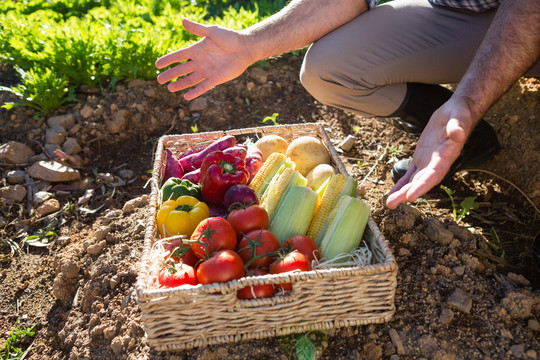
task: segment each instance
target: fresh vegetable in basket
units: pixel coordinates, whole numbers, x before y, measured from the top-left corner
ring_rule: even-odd
[[[201,284],[224,283],[236,279],[242,278],[245,274],[244,263],[238,254],[231,250],[220,250],[211,257],[200,264],[197,269],[196,274],[198,280]]]
[[[162,236],[167,237],[175,235],[183,235],[190,236],[201,221],[209,216],[209,210],[207,205],[196,198],[188,195],[178,197],[176,200],[167,200],[160,206],[156,219],[158,230]]]
[[[275,296],[275,288],[273,284],[267,284],[254,285],[243,288],[237,291],[237,297],[241,299],[247,299],[247,300],[263,298],[269,298]],[[258,276],[267,275],[268,273],[261,269],[249,269],[247,275],[248,276]]]
[[[198,259],[205,259],[211,257],[216,251],[228,249],[233,251],[236,247],[237,243],[237,238],[235,230],[227,220],[220,217],[209,217],[199,223],[190,238],[190,245]]]
[[[268,214],[264,208],[255,204],[249,206],[235,209],[228,213],[227,219],[234,229],[235,229],[238,239],[241,239],[243,235],[248,233],[253,230],[262,229],[267,229],[269,224]]]
[[[174,155],[170,149],[166,149],[166,157],[165,168],[163,177],[163,181],[167,181],[170,178],[175,177],[180,178],[184,175],[184,171],[178,159]]]
[[[346,254],[358,247],[360,245],[370,212],[369,206],[362,200],[353,196],[344,195],[340,200],[335,209],[329,217],[327,226],[320,245],[321,251],[321,256],[327,260],[331,260],[342,254]]]
[[[326,147],[318,138],[311,136],[302,136],[293,140],[288,147],[285,155],[291,159],[296,165],[297,170],[305,177],[311,169],[320,164],[330,164],[330,155]]]
[[[262,166],[264,161],[262,153],[257,147],[253,146],[249,146],[247,154],[245,160],[246,164],[246,168],[250,175],[249,181],[250,183]]]
[[[295,169],[295,164],[291,160],[284,155],[277,152],[273,152],[263,164],[252,180],[248,185],[253,189],[254,189],[259,199],[262,199],[269,185],[272,181],[276,174],[283,172],[285,168],[290,168]]]
[[[247,184],[249,178],[249,174],[245,167],[245,160],[230,154],[226,154],[220,151],[215,151],[206,156],[201,166],[201,189],[204,200],[212,203],[221,204],[223,201],[225,193],[231,186],[238,184]]]
[[[195,269],[191,266],[185,263],[178,263],[174,264],[170,263],[166,263],[164,267],[160,271],[158,275],[158,281],[162,288],[170,288],[177,287],[183,285],[197,285],[198,283],[196,276]]]
[[[207,155],[215,151],[222,151],[228,148],[236,145],[236,138],[231,135],[226,135],[216,140],[202,150],[184,157],[179,160],[184,172],[190,172],[197,169],[201,167],[204,160]]]
[[[291,250],[297,250],[306,256],[310,262],[316,259],[320,259],[320,250],[315,241],[308,236],[304,235],[295,235],[287,240],[283,245],[283,248]]]
[[[183,180],[187,180],[195,184],[199,184],[200,183],[201,173],[201,169],[199,168],[197,169],[192,171],[184,174],[182,177]]]
[[[251,187],[241,184],[237,184],[230,187],[225,193],[223,201],[223,204],[228,211],[234,210],[230,207],[240,207],[240,208],[252,205],[256,205],[260,203],[256,193]]]
[[[279,241],[277,239],[272,233],[267,230],[261,229],[257,229],[249,232],[243,235],[237,246],[237,252],[245,263],[246,267],[252,267],[257,268],[268,267],[273,261],[277,255],[277,251],[280,247]]]
[[[280,258],[270,265],[270,274],[277,274],[291,272],[309,271],[312,270],[311,264],[307,257],[303,254],[295,250],[285,255],[284,257]],[[276,286],[284,290],[292,290],[292,283],[283,283]]]
[[[162,202],[169,200],[176,200],[179,196],[188,195],[197,198],[198,200],[202,200],[202,195],[200,186],[197,184],[195,184],[188,180],[184,180],[176,177],[171,177],[161,186]]]
[[[188,243],[184,243],[181,239],[175,239],[170,242],[164,245],[164,249],[168,252],[165,258],[165,262],[171,260],[175,263],[183,262],[195,268],[197,263],[199,260],[196,256],[191,247]]]

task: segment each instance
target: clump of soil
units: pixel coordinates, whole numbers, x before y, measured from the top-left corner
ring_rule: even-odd
[[[148,178],[158,137],[166,135],[272,125],[261,120],[277,112],[279,124],[314,122],[321,123],[336,146],[350,134],[356,141],[351,151],[339,154],[348,171],[362,183],[362,193],[372,208],[374,218],[396,258],[399,269],[395,299],[396,311],[391,322],[339,329],[315,336],[322,359],[367,359],[390,358],[477,359],[538,358],[540,351],[540,297],[538,273],[533,271],[532,237],[540,230],[537,209],[540,205],[540,136],[537,117],[540,112],[540,80],[520,79],[485,117],[495,127],[503,148],[500,154],[477,170],[460,172],[444,184],[453,190],[457,211],[463,199],[474,196],[479,205],[457,225],[451,199],[438,187],[420,200],[391,211],[384,207],[384,196],[393,185],[388,173],[395,159],[413,154],[415,139],[381,121],[358,117],[318,103],[303,89],[297,78],[301,59],[292,56],[270,61],[266,67],[251,68],[240,77],[188,104],[180,94],[172,94],[154,81],[132,81],[112,89],[78,89],[79,102],[46,117],[26,108],[0,109],[1,145],[13,140],[27,144],[37,155],[44,150],[48,119],[54,115],[73,114],[77,124],[67,132],[83,147],[72,165],[80,171],[82,180],[69,186],[47,188],[64,209],[53,216],[36,217],[32,200],[0,204],[2,223],[0,230],[0,333],[3,340],[12,326],[37,326],[30,359],[246,359],[287,359],[287,339],[274,338],[193,349],[173,354],[157,352],[146,343],[144,326],[134,290],[142,251],[148,204]],[[25,236],[42,229],[54,219],[56,236],[50,246],[39,248],[22,244]],[[10,169],[27,171],[27,167],[2,164],[3,187]],[[16,100],[11,93],[0,92],[0,103]],[[0,78],[7,79],[12,70],[3,66]],[[94,193],[78,204],[89,188]],[[133,174],[123,178],[127,169]]]

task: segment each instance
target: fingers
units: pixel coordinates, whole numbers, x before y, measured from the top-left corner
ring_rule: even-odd
[[[195,44],[179,50],[170,53],[156,60],[155,65],[158,69],[160,69],[170,65],[176,63],[191,59],[192,55],[192,49]],[[184,18],[182,21],[183,25],[187,31],[195,35],[203,37],[207,36],[212,26],[208,26],[197,23]]]
[[[455,141],[453,142],[464,143],[466,140],[466,136],[465,132],[458,119],[454,118],[450,118],[446,126],[446,134],[450,140]]]
[[[186,18],[182,19],[182,23],[185,29],[189,32],[195,35],[203,37],[208,35],[211,26],[208,26],[194,22]]]
[[[195,67],[192,61],[188,61],[175,67],[168,70],[160,74],[157,78],[158,84],[164,84],[167,82],[180,77],[188,74],[194,71]]]
[[[182,90],[195,85],[199,83],[205,79],[199,72],[195,72],[190,75],[186,77],[177,80],[177,81],[173,82],[168,85],[168,90],[172,92],[174,92]]]
[[[214,86],[212,82],[208,80],[206,80],[202,82],[201,81],[200,85],[192,89],[185,93],[184,98],[189,101],[195,98],[212,89]]]
[[[415,174],[411,173],[408,179],[406,179],[405,184],[401,183],[401,178],[391,191],[386,201],[386,206],[390,209],[395,209],[400,204],[406,202],[412,202],[417,200],[421,196],[425,194],[435,186],[442,180],[442,176],[432,168],[427,168],[419,171]],[[404,177],[408,175],[411,168]]]

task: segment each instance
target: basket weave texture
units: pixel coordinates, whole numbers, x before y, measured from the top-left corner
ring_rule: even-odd
[[[248,277],[219,284],[185,286],[169,289],[159,289],[156,284],[155,275],[156,264],[151,255],[154,242],[159,239],[155,218],[160,205],[159,188],[165,165],[166,149],[179,153],[209,144],[223,135],[234,135],[240,140],[249,137],[254,140],[268,134],[277,134],[289,141],[304,135],[315,136],[322,140],[328,149],[334,166],[343,174],[347,173],[325,131],[319,124],[309,124],[269,126],[226,131],[164,136],[159,141],[154,161],[149,208],[147,216],[144,246],[136,287],[137,298],[149,344],[159,351],[171,351],[189,349],[195,347],[271,337],[294,333],[384,322],[390,320],[395,311],[394,299],[396,284],[397,266],[386,242],[373,219],[369,217],[363,240],[373,255],[372,265],[313,270],[306,272]],[[266,299],[242,300],[237,298],[236,291],[246,286],[275,283],[293,283],[293,290],[284,295]]]

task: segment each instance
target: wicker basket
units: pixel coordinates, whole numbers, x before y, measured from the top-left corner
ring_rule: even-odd
[[[284,125],[184,135],[165,136],[160,139],[156,153],[151,184],[150,204],[147,219],[144,248],[136,288],[137,297],[149,344],[159,351],[170,351],[188,349],[201,346],[278,336],[294,333],[374,323],[381,323],[389,320],[395,311],[394,300],[397,270],[395,260],[373,219],[369,218],[364,237],[364,242],[373,254],[372,265],[315,270],[306,272],[248,277],[226,283],[182,287],[170,289],[159,289],[155,284],[155,266],[151,254],[154,241],[159,239],[156,227],[155,218],[159,204],[158,192],[165,163],[165,148],[177,153],[205,145],[224,135],[235,135],[240,141],[247,136],[255,139],[266,134],[277,134],[289,141],[303,135],[318,136],[329,149],[334,166],[342,173],[346,171],[322,126],[312,124]],[[293,282],[293,290],[284,295],[271,298],[251,300],[239,300],[236,295],[237,290],[247,286],[268,283],[277,283]]]

